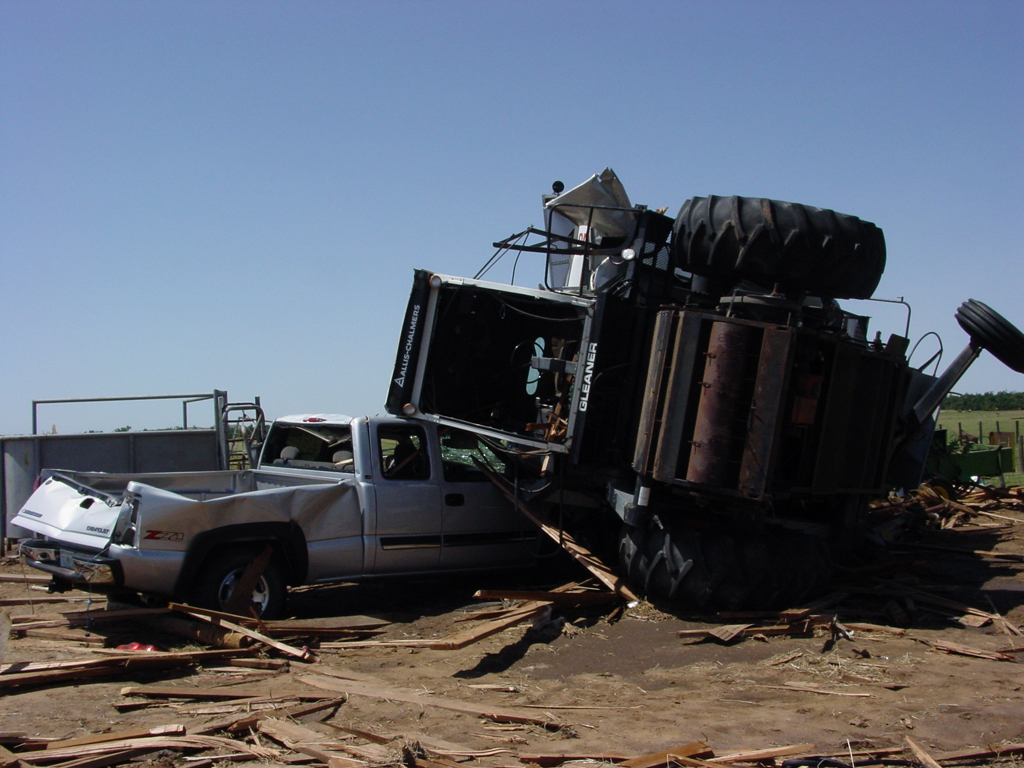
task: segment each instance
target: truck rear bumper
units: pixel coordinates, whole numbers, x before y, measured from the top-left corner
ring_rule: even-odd
[[[95,552],[73,549],[63,544],[43,539],[34,539],[22,543],[20,551],[29,566],[48,573],[58,578],[76,584],[116,587],[123,583],[122,569],[118,561]]]

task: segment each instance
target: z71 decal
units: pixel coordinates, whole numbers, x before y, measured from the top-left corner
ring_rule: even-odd
[[[148,530],[143,538],[147,540],[180,541],[184,540],[184,533],[179,532]]]

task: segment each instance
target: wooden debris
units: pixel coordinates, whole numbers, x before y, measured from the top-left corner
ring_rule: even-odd
[[[80,596],[47,595],[36,597],[0,598],[0,606],[15,606],[41,604],[64,602],[106,602],[106,598],[98,595]]]
[[[265,718],[258,723],[258,730],[291,749],[307,754],[325,763],[334,758],[341,758],[346,761],[352,757],[366,761],[383,763],[390,762],[390,752],[379,745],[355,746],[338,743],[324,744],[330,741],[329,737],[293,722],[271,718]]]
[[[47,757],[75,757],[112,752],[143,747],[165,749],[204,749],[217,748],[226,749],[229,753],[244,754],[263,759],[276,757],[280,751],[270,749],[223,737],[190,735],[174,737],[153,737],[112,742],[87,746],[82,746],[48,752]]]
[[[972,749],[941,753],[935,756],[937,761],[958,762],[973,760],[991,759],[1024,754],[1024,743],[1002,745],[990,745],[984,750]]]
[[[807,619],[813,614],[817,614],[824,610],[844,601],[850,597],[849,592],[841,591],[836,591],[805,605],[801,607],[784,610],[777,615],[780,623],[790,623]]]
[[[184,735],[186,731],[185,726],[178,724],[171,724],[150,728],[142,728],[126,731],[102,733],[50,742],[45,746],[45,750],[53,750],[116,741],[124,741],[154,736],[179,736]]]
[[[263,644],[306,662],[316,662],[316,656],[307,649],[299,649],[281,642],[229,620],[215,616],[215,612],[175,603],[170,603],[168,607],[175,611],[181,612],[212,624],[247,636]]]
[[[192,733],[204,735],[224,730],[231,732],[248,732],[263,718],[273,716],[289,718],[300,718],[319,711],[330,711],[344,703],[346,697],[323,698],[298,695],[289,695],[237,701],[237,706],[244,707],[244,711],[229,718],[209,722],[201,726],[192,728]],[[293,703],[298,699],[316,698],[312,703]],[[185,715],[194,711],[185,711]]]
[[[0,677],[0,692],[17,688],[42,686],[57,683],[75,682],[82,679],[103,676],[116,676],[142,668],[169,668],[192,665],[202,660],[213,658],[225,653],[238,654],[247,651],[204,651],[185,653],[140,653],[99,658],[61,662],[26,663],[6,665]]]
[[[745,630],[749,629],[754,625],[748,624],[735,624],[733,625],[723,625],[713,629],[708,632],[708,636],[716,639],[723,643],[728,643],[744,633]]]
[[[429,648],[436,650],[457,650],[525,621],[534,619],[542,615],[551,607],[551,603],[531,603],[521,608],[509,610],[504,618],[495,619],[431,642]]]
[[[808,754],[815,749],[816,744],[799,744],[787,746],[740,752],[731,753],[717,757],[709,758],[709,762],[716,763],[750,763],[771,761],[778,757],[783,757]]]
[[[917,760],[927,768],[941,768],[940,764],[917,742],[909,736],[904,736],[904,742]]]
[[[674,763],[689,765],[689,762],[682,762],[678,759],[712,757],[714,753],[709,744],[704,741],[698,741],[685,744],[675,748],[623,761],[620,765],[624,768],[657,768]]]
[[[563,723],[534,715],[528,711],[489,707],[439,696],[402,690],[384,685],[359,681],[343,681],[323,675],[305,675],[298,678],[302,682],[322,689],[344,693],[402,702],[469,714],[498,722],[523,723],[538,725],[551,730],[559,730],[564,727]]]
[[[947,653],[990,660],[1015,662],[1017,660],[1013,656],[1001,651],[991,651],[972,647],[944,640],[926,640],[921,642],[923,642],[937,650]]]

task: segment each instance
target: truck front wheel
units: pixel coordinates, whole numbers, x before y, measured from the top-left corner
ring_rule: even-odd
[[[235,587],[252,561],[259,555],[260,549],[232,548],[211,553],[201,571],[194,588],[194,600],[199,606],[218,611],[225,611]],[[278,618],[284,614],[287,598],[287,589],[278,563],[272,558],[253,587],[251,606],[262,619],[267,620]]]

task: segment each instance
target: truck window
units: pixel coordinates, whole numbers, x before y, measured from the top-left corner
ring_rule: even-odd
[[[378,429],[378,440],[380,461],[384,477],[393,480],[425,480],[430,478],[430,465],[426,447],[426,437],[422,427],[410,425],[381,425]]]
[[[351,432],[349,426],[331,425],[288,425],[274,424],[264,449],[264,462],[272,465],[316,469],[326,469],[343,472],[353,472],[353,460]]]
[[[482,464],[499,475],[505,472],[505,465],[485,443],[475,434],[457,429],[447,429],[440,434],[442,464],[444,479],[449,482],[472,482],[479,481],[488,482],[487,478],[478,465]]]

